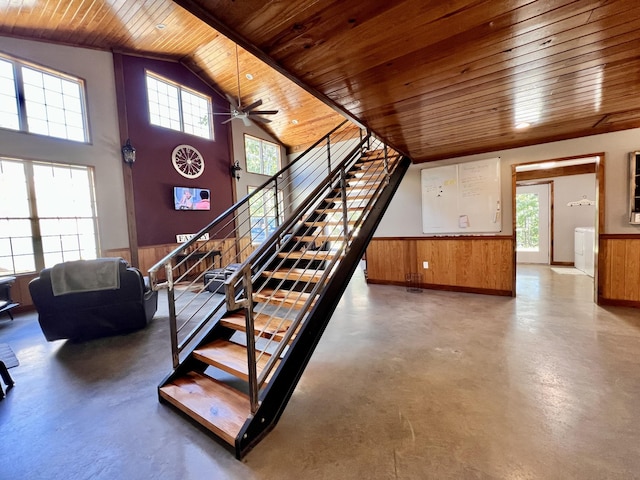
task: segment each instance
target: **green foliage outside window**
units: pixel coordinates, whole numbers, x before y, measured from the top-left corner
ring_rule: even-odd
[[[532,193],[516,194],[516,237],[518,249],[537,249],[539,245],[539,198],[537,194]]]
[[[247,168],[247,172],[273,176],[280,170],[280,150],[278,145],[260,139],[245,135],[245,152]]]

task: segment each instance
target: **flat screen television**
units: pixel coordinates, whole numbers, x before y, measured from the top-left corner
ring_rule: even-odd
[[[210,189],[199,188],[181,187],[177,186],[173,188],[174,206],[176,210],[210,210]]]

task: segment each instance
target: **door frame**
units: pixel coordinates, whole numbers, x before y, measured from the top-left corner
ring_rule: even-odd
[[[568,162],[575,160],[590,158],[595,158],[596,192],[595,206],[596,210],[595,221],[594,260],[594,288],[593,295],[594,303],[598,304],[598,295],[600,279],[599,276],[599,271],[601,267],[600,250],[600,236],[604,234],[605,220],[605,152],[599,152],[551,159],[511,164],[512,174],[512,190],[511,194],[512,208],[512,243],[513,247],[512,256],[512,296],[516,297],[516,276],[517,272],[516,251],[516,234],[515,229],[516,223],[515,200],[517,180],[517,176],[516,167],[520,166],[540,164],[546,164],[553,162],[558,165],[557,170],[560,172],[564,169],[569,169],[573,167],[563,167],[562,162]],[[558,173],[547,177],[558,176],[563,176],[562,173]]]
[[[554,263],[553,257],[554,253],[554,180],[547,180],[543,181],[516,181],[516,188],[519,187],[541,185],[549,184],[549,188],[548,192],[549,196],[549,228],[548,226],[549,234],[549,243],[548,248],[549,252],[549,265],[555,265],[560,263]],[[515,210],[515,192],[514,194],[514,202],[513,206],[514,210],[514,220],[517,212]],[[514,221],[514,239],[515,237],[516,230],[515,220]],[[516,250],[516,262],[517,260],[517,245],[513,245]]]

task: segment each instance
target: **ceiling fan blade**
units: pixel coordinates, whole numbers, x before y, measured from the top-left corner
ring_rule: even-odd
[[[253,111],[247,112],[248,114],[253,115],[273,115],[278,113],[278,110],[255,110]]]
[[[262,105],[262,100],[260,99],[256,101],[247,106],[243,107],[243,111],[247,112],[261,105]]]
[[[237,118],[233,116],[228,119],[220,123],[222,124],[226,124],[230,122],[235,118]]]
[[[248,127],[252,125],[251,121],[247,116],[244,116],[240,117],[236,117],[242,119],[245,126]]]
[[[230,104],[233,109],[237,109],[238,106],[237,99],[232,96],[228,94],[225,94],[225,96],[227,100]]]
[[[257,116],[252,116],[251,118],[256,121],[263,123],[271,123],[271,120],[269,119]]]

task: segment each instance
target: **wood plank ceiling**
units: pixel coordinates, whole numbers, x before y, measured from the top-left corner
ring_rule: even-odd
[[[245,47],[239,55],[243,104],[262,97],[265,107],[280,109],[269,128],[289,149],[296,150],[314,140],[340,121],[343,109],[418,162],[491,151],[630,128],[640,127],[640,3],[635,0],[452,0],[445,2],[417,0],[376,1],[346,0],[270,0],[149,0],[145,2],[130,0],[14,0],[0,3],[0,35],[12,35],[98,48],[164,55],[180,60],[227,93],[237,94],[233,43],[217,32],[224,32]],[[319,102],[309,91],[328,101],[333,109]],[[519,129],[515,126],[526,122],[531,126]],[[254,80],[247,80],[244,73],[252,73]]]

